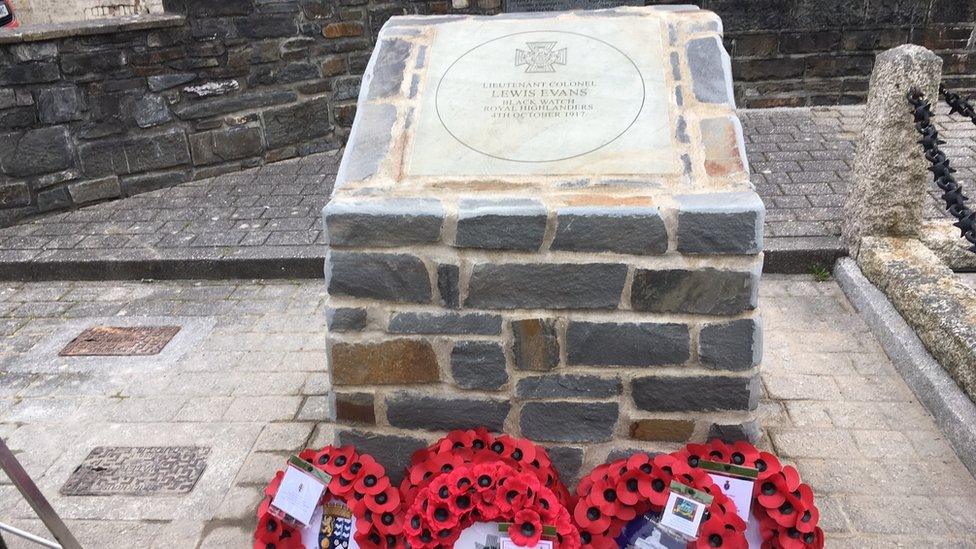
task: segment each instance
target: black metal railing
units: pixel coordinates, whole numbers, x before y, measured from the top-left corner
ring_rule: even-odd
[[[932,105],[918,89],[911,89],[906,97],[912,108],[916,130],[922,135],[918,143],[922,146],[926,160],[932,165],[927,169],[932,172],[934,182],[943,193],[942,198],[945,202],[947,212],[958,220],[953,225],[960,229],[962,236],[972,245],[967,249],[976,254],[976,215],[965,203],[970,200],[963,192],[963,186],[953,175],[956,171],[951,165],[950,160],[939,146],[946,143],[939,138],[938,131],[932,122]],[[954,113],[962,114],[969,117],[976,123],[976,111],[964,98],[940,86],[940,92],[946,99]]]

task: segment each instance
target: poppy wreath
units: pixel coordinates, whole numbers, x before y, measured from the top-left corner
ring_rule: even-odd
[[[415,493],[403,524],[407,544],[412,549],[451,549],[465,529],[478,522],[512,522],[507,533],[517,545],[531,547],[540,542],[545,526],[554,526],[559,549],[578,549],[581,545],[579,534],[571,519],[569,512],[552,490],[544,485],[532,471],[521,471],[499,460],[457,465],[450,472],[437,474]]]
[[[403,519],[400,493],[391,483],[383,467],[370,456],[365,454],[358,454],[352,446],[335,447],[330,445],[317,451],[309,449],[303,450],[298,457],[332,476],[322,500],[338,499],[348,506],[356,520],[355,540],[362,549],[398,548],[403,546]],[[257,510],[258,523],[254,535],[254,549],[312,549],[303,547],[298,529],[280,520],[269,512],[270,504],[282,481],[285,471],[278,471],[264,491],[265,496]]]
[[[579,529],[583,547],[595,549],[615,549],[619,546],[615,540],[630,521],[650,511],[660,512],[664,508],[670,492],[669,484],[673,480],[714,496],[712,502],[705,512],[698,541],[688,546],[696,548],[722,547],[732,549],[748,549],[745,536],[746,524],[736,513],[734,503],[721,490],[704,470],[693,467],[674,455],[663,454],[652,456],[638,452],[628,458],[599,466],[580,481],[577,490],[577,500],[573,512],[573,518]]]
[[[409,507],[418,492],[439,475],[449,473],[459,466],[486,463],[504,463],[518,472],[526,472],[535,476],[543,486],[551,490],[561,505],[568,508],[571,500],[570,493],[561,481],[546,450],[530,441],[505,435],[494,436],[484,428],[470,430],[455,430],[430,446],[416,451],[411,458],[411,463],[400,486],[401,495],[405,507]]]
[[[670,455],[693,467],[697,467],[701,459],[758,469],[758,476],[754,486],[752,511],[759,523],[764,549],[822,549],[824,545],[824,535],[819,525],[820,513],[815,504],[813,492],[809,485],[801,483],[798,471],[792,466],[782,464],[774,454],[760,451],[752,444],[742,441],[730,445],[717,439],[705,444],[689,444],[684,448]]]
[[[818,526],[819,512],[814,504],[812,491],[809,486],[801,483],[796,468],[781,465],[775,455],[760,451],[745,441],[730,445],[716,439],[707,444],[690,444],[677,452],[653,456],[636,454],[627,459],[599,466],[579,483],[573,517],[579,529],[584,548],[609,549],[617,547],[615,539],[630,520],[650,511],[661,512],[670,494],[669,483],[674,480],[710,494],[714,499],[705,514],[697,541],[688,546],[696,549],[713,548],[744,549],[748,547],[745,537],[746,524],[737,514],[734,504],[711,479],[707,472],[698,468],[700,461],[705,460],[756,468],[759,472],[754,488],[752,511],[759,522],[764,549],[822,549],[824,542],[822,530]]]

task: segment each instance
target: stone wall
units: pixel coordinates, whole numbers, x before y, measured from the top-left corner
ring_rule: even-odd
[[[29,215],[138,193],[298,155],[337,148],[343,143],[355,109],[351,108],[371,46],[369,25],[381,18],[345,21],[332,1],[195,0],[186,4],[174,0],[165,6],[171,14],[130,18],[102,19],[63,25],[39,25],[0,35],[0,223],[6,224]],[[366,13],[366,7],[351,8]]]
[[[342,145],[355,113],[355,96],[379,27],[392,15],[453,13],[448,0],[165,0],[166,11],[187,17],[155,16],[137,22],[109,19],[66,27],[39,26],[0,36],[0,226],[33,214],[141,192],[193,179]],[[865,97],[869,71],[876,51],[909,40],[925,44],[945,59],[946,85],[963,90],[976,88],[976,66],[966,47],[976,16],[976,0],[938,0],[879,6],[867,0],[702,0],[697,3],[718,13],[724,19],[726,48],[732,53],[736,100],[741,108],[859,102]],[[498,14],[502,9],[500,0],[477,0],[461,12]]]

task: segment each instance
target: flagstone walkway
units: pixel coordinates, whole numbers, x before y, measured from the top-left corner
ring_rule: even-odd
[[[324,423],[324,294],[321,281],[209,281],[0,283],[0,432],[86,547],[248,547],[261,488],[292,451],[329,442],[330,429]],[[763,443],[794,464],[815,490],[829,547],[976,547],[972,532],[976,506],[976,481],[958,460],[931,418],[918,403],[834,282],[816,283],[806,276],[766,276],[761,293],[766,326],[762,413],[768,434]],[[101,446],[182,446],[211,448],[202,476],[189,494],[146,496],[66,496],[58,492],[92,449]],[[107,322],[114,325],[137,324],[177,325],[183,328],[160,356],[145,358],[70,358],[56,356],[59,349],[87,326]],[[0,520],[40,533],[45,530],[0,473]],[[4,535],[12,548],[29,547]]]
[[[67,212],[50,215],[0,230],[0,279],[82,279],[320,277],[325,245],[318,214],[330,195],[340,155],[334,151],[198,181]],[[854,142],[863,118],[862,106],[809,108],[740,110],[754,182],[767,207],[766,233],[767,267],[776,272],[809,272],[812,262],[827,266],[845,250],[839,240],[842,206],[853,167]],[[939,106],[937,120],[961,181],[976,183],[976,127],[967,119],[946,116],[947,107]],[[927,215],[942,217],[934,192]]]

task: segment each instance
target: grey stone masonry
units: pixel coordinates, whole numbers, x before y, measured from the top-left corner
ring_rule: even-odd
[[[742,131],[731,100],[732,81],[716,15],[693,7],[677,10],[640,7],[587,13],[451,17],[394,17],[384,26],[363,77],[356,116],[328,206],[323,209],[330,327],[327,334],[328,390],[339,395],[339,429],[392,441],[435,437],[451,429],[484,426],[557,447],[575,475],[583,464],[601,462],[610,452],[636,448],[665,451],[680,441],[700,441],[717,432],[731,437],[733,426],[756,426],[762,334],[757,295],[762,264],[764,206],[751,184]],[[533,40],[545,40],[550,27],[571,33],[558,37],[572,62],[548,72],[497,60],[501,54],[480,51],[478,44],[505,41],[504,52],[526,48],[521,32],[540,32]],[[616,48],[600,53],[614,68],[591,66],[589,51],[603,46],[581,35],[596,36]],[[541,98],[567,96],[559,101],[515,101],[522,81]],[[559,90],[600,80],[612,73],[622,80],[583,90]],[[638,64],[641,76],[631,76],[628,61],[618,67],[618,50]],[[371,394],[375,399],[362,405],[347,395]]]

